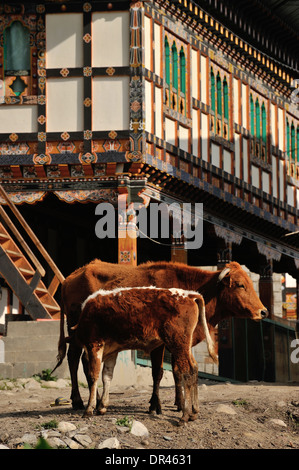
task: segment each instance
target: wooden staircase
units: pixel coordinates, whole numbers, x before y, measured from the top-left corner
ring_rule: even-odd
[[[50,284],[47,288],[42,279],[45,275],[45,270],[30,248],[21,234],[9,217],[4,207],[0,204],[0,274],[5,280],[22,304],[27,312],[33,320],[42,319],[53,319],[60,316],[60,308],[54,297],[56,290],[65,278],[40,242],[30,228],[15,205],[10,199],[4,188],[0,184],[0,194],[5,200],[7,204],[36,248],[38,249],[46,263],[50,267],[54,274]]]

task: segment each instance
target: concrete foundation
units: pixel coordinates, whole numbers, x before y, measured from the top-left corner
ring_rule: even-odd
[[[7,324],[7,334],[0,339],[0,378],[7,378],[11,379],[20,378],[28,378],[45,370],[54,368],[56,364],[57,349],[59,336],[60,321],[51,320],[45,321],[9,321]],[[119,354],[112,381],[112,385],[120,385],[124,386],[137,385],[152,385],[152,381],[151,368],[137,365],[135,364],[133,351],[124,351]],[[67,360],[67,357],[63,363],[54,373],[58,378],[70,378]],[[161,385],[164,386],[172,386],[174,383],[172,373],[165,370]],[[86,384],[86,380],[83,371],[82,365],[80,364],[78,373],[79,381]]]

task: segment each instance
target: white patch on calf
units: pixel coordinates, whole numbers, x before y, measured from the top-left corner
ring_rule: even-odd
[[[139,286],[135,287],[124,287],[116,288],[112,290],[108,290],[100,289],[87,297],[87,299],[82,303],[81,310],[83,310],[87,302],[95,298],[100,295],[102,296],[111,295],[115,296],[116,294],[121,295],[123,291],[128,291],[134,289],[142,290],[147,289],[151,289],[167,291],[174,295],[178,295],[186,298],[190,295],[199,295],[199,293],[195,291],[190,291],[182,289],[176,288],[161,288],[154,286]]]

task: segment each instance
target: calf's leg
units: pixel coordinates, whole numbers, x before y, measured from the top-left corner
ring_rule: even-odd
[[[165,347],[166,346],[162,345],[151,352],[152,371],[153,383],[153,389],[152,396],[150,400],[150,404],[149,413],[153,413],[162,414],[161,404],[159,396],[159,388],[163,375],[163,363]]]
[[[104,344],[95,343],[97,344],[92,344],[88,345],[88,356],[89,364],[90,380],[91,382],[89,399],[88,404],[83,417],[89,417],[93,415],[93,412],[96,407],[97,391],[97,385],[100,373],[102,356],[103,356]]]
[[[181,351],[178,355],[174,354],[173,362],[174,364],[174,372],[180,383],[183,384],[184,396],[182,394],[182,408],[183,414],[179,422],[179,426],[191,420],[195,420],[198,414],[199,408],[198,396],[197,379],[198,368],[191,353],[192,352]]]
[[[113,374],[117,358],[118,353],[117,353],[105,360],[103,368],[102,376],[103,386],[103,391],[102,396],[98,404],[97,408],[98,414],[102,414],[106,413],[108,405],[109,405],[109,394],[110,386],[113,376]]]
[[[91,388],[91,381],[89,368],[89,364],[88,357],[85,351],[84,351],[81,358],[83,369],[88,385],[89,389]],[[101,402],[100,401],[100,397],[97,388],[97,403]]]

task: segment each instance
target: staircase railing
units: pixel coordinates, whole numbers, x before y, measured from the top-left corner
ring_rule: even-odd
[[[49,294],[53,296],[61,283],[63,282],[65,278],[51,257],[32,230],[16,206],[11,200],[2,185],[0,183],[0,194],[7,204],[33,243],[40,253],[47,264],[51,269],[54,274],[54,276],[48,288]],[[1,217],[18,241],[42,277],[45,275],[45,270],[13,223],[2,206],[0,204],[0,219]]]

